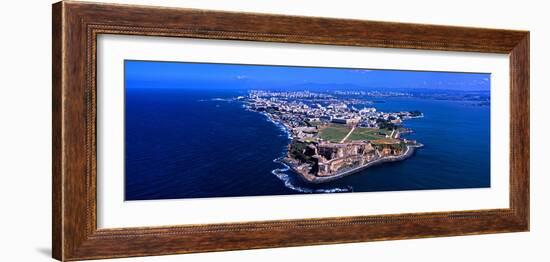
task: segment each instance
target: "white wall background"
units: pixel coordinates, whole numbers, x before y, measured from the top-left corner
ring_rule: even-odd
[[[137,0],[103,0],[109,2],[148,4],[226,10],[394,21],[531,30],[531,36],[531,211],[531,233],[522,233],[423,239],[291,248],[286,248],[127,259],[122,261],[217,261],[221,260],[258,261],[287,261],[291,260],[329,261],[346,260],[395,261],[405,260],[412,261],[548,261],[550,255],[545,250],[550,242],[550,189],[549,173],[546,164],[550,144],[546,137],[548,124],[546,114],[550,112],[550,84],[547,71],[550,67],[550,29],[545,25],[549,22],[545,1],[476,1],[464,0],[451,2],[431,0],[372,1],[266,0],[262,1],[242,0],[225,1],[207,0],[198,1],[172,0],[155,1]],[[0,240],[1,246],[0,261],[48,261],[51,253],[51,89],[51,1],[24,1],[10,1],[3,4],[0,13],[0,29],[2,33],[0,56],[0,173],[3,179],[0,183]]]

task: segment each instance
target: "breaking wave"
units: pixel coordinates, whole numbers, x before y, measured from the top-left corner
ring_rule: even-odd
[[[226,102],[233,102],[234,100],[235,99],[223,98],[212,98],[210,99],[199,99],[195,101],[200,102],[215,102],[219,101]]]
[[[281,123],[277,121],[272,120],[267,114],[263,113],[261,114],[266,117],[267,121],[268,121],[272,123],[278,128],[282,131],[283,131],[285,135],[286,135],[289,140],[292,140],[292,137],[290,132],[287,127],[286,127]]]
[[[293,178],[293,174],[287,173],[290,171],[290,167],[281,160],[283,158],[278,158],[273,160],[273,162],[283,165],[285,167],[281,168],[274,169],[271,173],[281,180],[287,188],[300,192],[305,193],[334,193],[349,192],[353,192],[353,187],[349,186],[344,188],[337,188],[315,189],[298,185],[297,185],[295,176]]]
[[[320,189],[311,188],[300,184],[304,183],[294,174],[292,172],[290,167],[282,161],[283,158],[286,153],[286,149],[285,149],[282,157],[274,159],[273,162],[280,164],[284,167],[280,168],[276,168],[270,172],[274,175],[284,183],[284,186],[295,191],[303,193],[332,193],[349,192],[353,192],[353,187],[349,186],[342,188],[318,188]],[[278,129],[282,131],[281,136],[286,136],[289,141],[293,139],[290,131],[285,125],[278,121],[271,119],[267,113],[263,112],[258,112],[265,117],[265,119],[275,125]],[[241,105],[245,108],[247,108],[245,104]]]
[[[301,185],[297,180],[296,175],[291,173],[292,172],[290,167],[282,161],[282,157],[273,160],[273,162],[277,163],[282,165],[283,167],[272,170],[271,173],[281,180],[287,188],[291,189],[298,192],[305,193],[329,193],[352,192],[353,188],[350,186],[343,188],[326,188],[316,189]],[[272,123],[283,132],[287,136],[288,140],[292,140],[292,136],[290,132],[287,127],[280,122],[272,119],[265,113],[260,113],[265,116],[266,120]],[[287,152],[283,152],[283,156],[284,154]]]

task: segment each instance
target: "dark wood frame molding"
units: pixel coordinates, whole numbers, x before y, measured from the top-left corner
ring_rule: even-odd
[[[53,75],[53,115],[52,119],[53,131],[53,257],[62,261],[75,260],[214,251],[400,239],[528,231],[529,225],[529,31],[519,31],[367,21],[212,11],[188,9],[72,2],[58,2],[53,5],[53,45],[52,49]],[[510,132],[510,207],[506,209],[365,216],[215,224],[113,229],[97,229],[96,221],[96,43],[98,34],[115,34],[240,40],[413,49],[497,53],[510,54]]]

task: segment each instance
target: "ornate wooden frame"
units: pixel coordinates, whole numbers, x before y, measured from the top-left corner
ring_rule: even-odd
[[[53,127],[53,257],[60,260],[76,260],[228,250],[385,240],[508,232],[529,231],[529,32],[489,29],[304,17],[211,11],[187,9],[72,2],[58,2],[53,5],[53,83]],[[96,42],[98,34],[118,34],[301,43],[434,50],[502,53],[510,55],[510,129],[510,208],[472,211],[442,212],[272,221],[262,222],[213,224],[114,229],[97,229],[96,221]]]

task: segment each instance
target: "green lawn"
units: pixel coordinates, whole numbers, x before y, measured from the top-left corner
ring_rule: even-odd
[[[385,136],[378,133],[388,134],[387,135],[391,134],[391,131],[386,129],[368,128],[363,128],[357,127],[351,134],[347,139],[346,142],[364,140],[385,140]],[[335,124],[331,124],[331,125],[321,128],[319,132],[319,136],[321,139],[333,142],[340,142],[348,133],[352,128],[348,126]]]
[[[379,135],[380,132],[384,133],[388,133],[387,130],[383,130],[372,128],[356,128],[352,134],[348,137],[347,141],[354,140],[376,140],[386,137],[383,135]]]
[[[347,126],[343,125],[332,125],[325,127],[321,128],[319,132],[319,136],[321,139],[333,142],[338,142],[345,137],[350,130],[351,128]]]
[[[389,138],[382,138],[380,139],[371,141],[372,144],[377,145],[381,145],[385,144],[396,145],[401,144],[401,141],[397,139]]]

